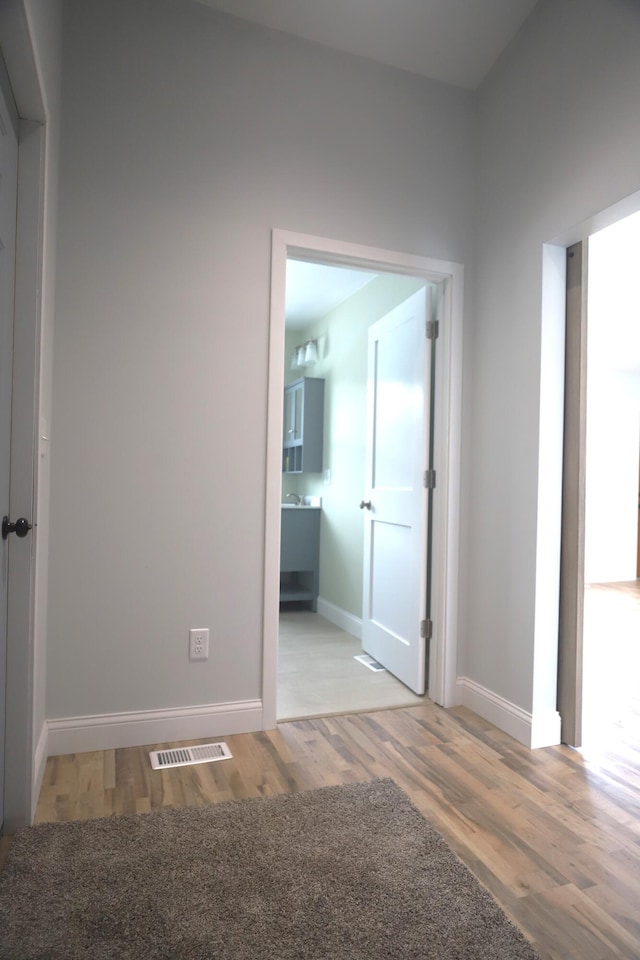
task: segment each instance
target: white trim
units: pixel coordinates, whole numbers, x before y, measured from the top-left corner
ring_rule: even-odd
[[[261,700],[123,713],[57,719],[48,721],[48,755],[53,756],[81,752],[147,745],[208,737],[227,736],[239,733],[253,732],[263,729],[263,714]]]
[[[442,280],[439,307],[440,335],[436,348],[434,465],[437,473],[437,486],[434,492],[434,516],[432,554],[431,615],[433,634],[429,654],[429,697],[445,707],[456,705],[459,553],[459,530],[461,475],[463,314],[463,269],[460,264],[448,264],[449,275]]]
[[[362,639],[362,619],[353,615],[324,599],[318,596],[317,605],[317,613],[346,632],[360,640]]]
[[[0,5],[0,34],[3,39],[2,50],[16,103],[20,117],[43,123],[48,119],[44,104],[42,83],[33,44],[33,30],[30,13],[22,0],[4,0]]]
[[[530,746],[532,715],[526,711],[470,679],[466,677],[460,677],[456,680],[459,693],[459,702],[527,746]]]
[[[540,377],[538,433],[537,508],[534,613],[534,645],[532,711],[534,733],[531,740],[539,740],[539,716],[552,717],[556,712],[558,693],[558,661],[563,492],[565,408],[565,345],[567,288],[566,269],[567,252],[565,248],[545,243],[542,249],[542,298],[540,328]],[[553,732],[553,725],[547,718],[542,725],[544,739]],[[536,746],[560,742],[558,730],[558,739],[530,744]]]
[[[532,717],[529,747],[533,749],[557,745],[561,743],[561,715],[557,710],[551,709],[544,710],[536,710]]]
[[[554,710],[552,715],[548,712],[543,716],[535,716],[472,680],[466,677],[459,677],[456,683],[458,691],[458,702],[493,724],[529,748],[536,748],[560,744],[560,715]]]
[[[31,797],[31,824],[34,820],[38,801],[45,770],[48,753],[48,726],[45,720],[42,725],[34,753],[33,763],[32,782],[33,785]]]
[[[462,302],[463,268],[457,263],[275,229],[272,233],[272,248],[266,477],[263,678],[263,699],[265,728],[276,725],[277,659],[278,639],[282,421],[282,395],[284,384],[285,283],[287,256],[321,262],[338,263],[425,278],[442,285],[443,297],[441,335],[437,352],[436,417],[436,467],[438,474],[436,520],[434,526],[432,604],[434,631],[430,652],[429,692],[432,699],[446,707],[456,703],[457,626],[462,372]]]

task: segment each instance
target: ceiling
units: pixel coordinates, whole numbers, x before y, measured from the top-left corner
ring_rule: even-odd
[[[286,274],[286,329],[301,329],[318,320],[352,296],[376,276],[374,272],[358,270],[350,268],[288,259]]]
[[[197,0],[205,5],[249,21],[394,67],[471,90],[477,88],[534,7],[537,0],[267,0]]]

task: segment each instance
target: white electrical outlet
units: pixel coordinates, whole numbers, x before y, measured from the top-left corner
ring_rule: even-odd
[[[208,659],[209,653],[209,628],[195,628],[189,630],[189,659],[192,661],[204,660]]]

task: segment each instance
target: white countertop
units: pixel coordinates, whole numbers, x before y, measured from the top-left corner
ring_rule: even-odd
[[[306,509],[321,509],[322,505],[322,497],[303,497],[303,502],[299,504],[289,501],[281,503],[281,509],[293,509],[297,510]]]

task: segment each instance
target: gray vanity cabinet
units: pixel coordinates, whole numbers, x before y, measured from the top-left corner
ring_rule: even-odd
[[[319,581],[319,547],[321,510],[317,508],[301,507],[284,507],[281,513],[280,602],[299,601],[310,601],[312,611],[316,611]]]
[[[320,378],[311,378],[303,377],[284,387],[284,398],[283,473],[322,473],[324,401],[324,380]]]

